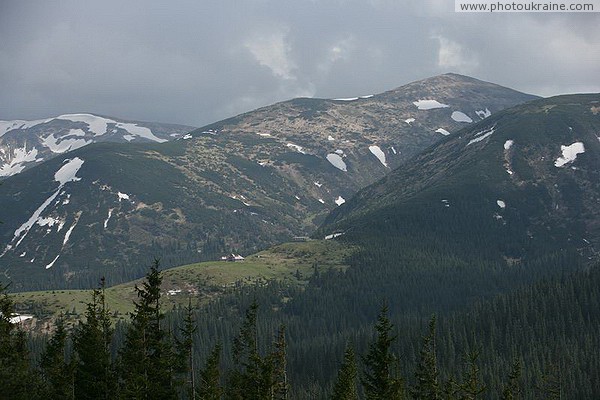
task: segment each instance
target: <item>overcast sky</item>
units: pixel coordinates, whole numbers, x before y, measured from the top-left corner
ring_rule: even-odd
[[[58,1],[0,0],[0,119],[33,119],[77,112],[90,112],[129,119],[178,123],[199,126],[265,105],[299,96],[320,97],[350,97],[382,92],[412,81],[447,72],[457,72],[534,94],[545,95],[579,92],[600,92],[600,14],[476,14],[454,13],[454,0],[231,0],[155,1],[144,0]]]

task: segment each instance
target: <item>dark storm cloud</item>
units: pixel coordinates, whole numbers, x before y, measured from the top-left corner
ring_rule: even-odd
[[[100,2],[4,0],[0,5],[0,119],[33,119],[71,112],[85,111],[125,118],[200,125],[274,102],[298,96],[345,97],[382,92],[413,80],[449,71],[463,73],[533,93],[545,95],[579,91],[600,91],[597,77],[600,67],[600,25],[596,14],[455,14],[453,0],[409,1],[296,0],[180,1],[170,2],[105,0]]]

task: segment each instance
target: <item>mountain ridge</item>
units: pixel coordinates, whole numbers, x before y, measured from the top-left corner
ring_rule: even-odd
[[[50,118],[28,121],[24,120],[0,121],[0,177],[5,177],[17,174],[43,161],[75,149],[97,142],[163,142],[180,137],[195,128],[181,125],[127,120],[86,113],[77,113],[73,114],[65,114]]]
[[[593,111],[600,98],[598,94],[560,96],[533,101],[498,113],[490,118],[459,131],[425,150],[402,167],[361,191],[351,200],[331,213],[318,234],[322,235],[332,231],[343,231],[358,222],[372,226],[374,218],[380,213],[384,215],[404,207],[418,207],[419,202],[429,207],[450,209],[461,206],[468,220],[469,211],[452,198],[459,196],[461,191],[472,192],[474,197],[487,198],[490,223],[515,224],[531,223],[519,234],[534,237],[534,226],[542,237],[559,239],[560,234],[542,233],[551,226],[565,234],[563,241],[576,241],[580,247],[590,247],[585,254],[596,254],[600,244],[599,215],[595,210],[594,201],[600,197],[600,167],[597,155],[600,151],[600,119]],[[459,201],[469,203],[468,198]]]
[[[225,253],[254,253],[271,245],[311,233],[332,209],[342,204],[358,190],[379,179],[419,151],[473,120],[488,118],[490,113],[529,100],[531,96],[483,83],[479,99],[467,108],[455,106],[450,94],[464,94],[455,76],[436,79],[449,82],[445,97],[436,96],[435,91],[411,92],[401,100],[379,100],[377,95],[353,101],[306,99],[296,99],[257,110],[206,126],[170,142],[129,144],[98,143],[83,147],[5,180],[0,198],[3,208],[12,210],[11,215],[0,215],[5,222],[0,229],[1,247],[12,246],[0,259],[6,265],[5,274],[13,279],[26,281],[27,288],[40,288],[41,276],[45,285],[93,286],[97,272],[119,275],[121,280],[132,279],[142,274],[150,256],[162,257],[165,265],[170,266],[218,258]],[[57,189],[54,175],[64,163],[75,158],[83,160],[77,181],[67,183],[52,203],[35,218],[36,212]],[[21,238],[23,225],[30,227],[26,239]],[[68,238],[60,227],[73,229]]]

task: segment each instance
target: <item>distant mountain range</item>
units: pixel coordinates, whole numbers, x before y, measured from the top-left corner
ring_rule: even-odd
[[[158,130],[152,130],[155,139],[139,134],[146,143],[124,143],[138,131],[125,123],[91,123],[77,120],[61,141],[64,149],[81,131],[88,135],[107,130],[122,134],[120,143],[94,143],[74,150],[5,179],[0,192],[0,236],[2,273],[15,282],[15,288],[31,288],[93,285],[100,273],[112,276],[113,282],[138,276],[152,256],[162,257],[164,264],[171,265],[216,258],[231,252],[247,254],[297,236],[304,236],[313,232],[329,212],[350,199],[357,191],[378,180],[434,143],[447,141],[447,135],[473,123],[485,124],[497,112],[536,97],[452,73],[405,85],[385,93],[341,100],[296,99],[266,107],[201,128],[183,136],[184,128],[159,136]],[[33,126],[41,142],[48,142],[48,135],[40,133],[43,127],[64,121],[60,118]],[[177,140],[152,144],[171,136]],[[3,135],[19,136],[12,129]]]
[[[181,137],[195,128],[179,125],[129,121],[89,114],[69,114],[45,119],[29,121],[22,120],[0,121],[0,177],[7,177],[23,171],[53,157],[92,143],[103,142],[115,142],[119,143],[136,142],[156,142],[161,143]]]

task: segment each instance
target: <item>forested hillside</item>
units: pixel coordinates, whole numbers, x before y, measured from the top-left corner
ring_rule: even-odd
[[[164,314],[159,287],[162,274],[152,268],[139,291],[139,298],[130,324],[111,327],[102,289],[96,291],[86,310],[87,321],[81,323],[70,336],[60,323],[45,346],[38,338],[32,341],[32,367],[18,361],[27,359],[23,334],[6,318],[2,317],[2,366],[10,368],[11,374],[1,374],[3,388],[10,388],[12,398],[133,398],[191,398],[192,387],[200,399],[293,399],[349,399],[356,398],[401,399],[441,398],[448,399],[509,399],[597,398],[600,393],[597,377],[600,370],[596,339],[600,323],[597,307],[600,302],[600,270],[597,266],[589,270],[545,280],[508,294],[494,297],[450,313],[440,312],[436,318],[401,315],[395,312],[397,302],[388,300],[364,321],[350,313],[339,316],[334,309],[317,318],[307,310],[289,309],[295,300],[284,302],[282,296],[294,295],[275,283],[251,290],[239,290],[201,310],[186,308]],[[3,315],[10,311],[10,299],[4,295],[2,302]],[[144,332],[152,339],[143,342],[139,341]],[[31,382],[38,382],[36,391],[29,390]],[[142,377],[150,373],[154,378]]]

